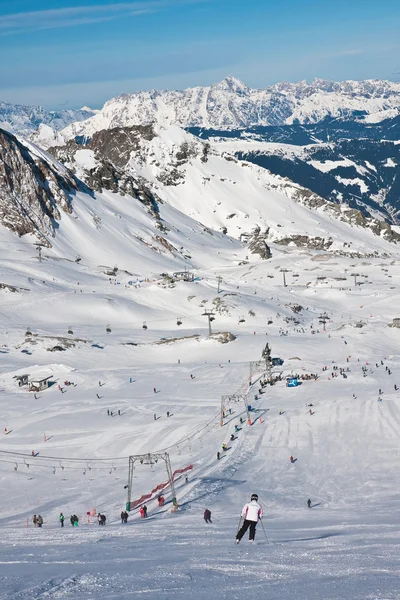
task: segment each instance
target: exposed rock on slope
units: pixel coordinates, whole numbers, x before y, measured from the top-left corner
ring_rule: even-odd
[[[54,162],[50,163],[40,155],[40,151],[36,154],[20,143],[16,137],[5,131],[0,130],[0,222],[20,236],[29,233],[35,234],[45,245],[51,246],[49,238],[53,236],[57,225],[56,221],[60,219],[60,211],[71,212],[71,199],[70,194],[78,189],[78,183],[73,174],[64,167]]]
[[[73,170],[81,180],[85,182],[92,190],[99,191],[107,190],[124,195],[129,195],[143,203],[155,218],[159,217],[159,206],[160,198],[150,190],[144,179],[126,167],[131,157],[132,152],[139,151],[142,141],[151,141],[156,135],[151,126],[132,128],[119,128],[108,131],[102,131],[95,134],[88,144],[84,147],[71,140],[64,146],[50,148],[49,152],[69,168]]]

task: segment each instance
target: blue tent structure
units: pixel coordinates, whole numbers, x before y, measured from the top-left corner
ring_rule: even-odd
[[[299,384],[297,377],[286,378],[286,386],[289,387],[297,387]]]

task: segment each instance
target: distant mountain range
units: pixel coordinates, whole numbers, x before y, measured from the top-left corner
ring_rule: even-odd
[[[0,102],[0,127],[14,133],[18,133],[28,137],[42,125],[48,126],[54,130],[59,130],[64,128],[68,125],[73,122],[84,120],[94,115],[97,112],[87,107],[76,110],[72,109],[66,109],[58,111],[49,111],[39,106],[34,107],[30,106]]]
[[[400,83],[379,80],[334,82],[316,79],[310,84],[304,81],[297,83],[279,83],[262,90],[252,89],[234,77],[228,77],[220,82],[207,87],[197,87],[179,91],[152,91],[121,95],[108,101],[96,115],[83,122],[71,124],[62,133],[69,139],[76,136],[91,136],[94,132],[114,127],[156,123],[164,125],[178,125],[182,127],[200,127],[222,129],[244,129],[257,126],[272,126],[299,123],[303,124],[319,122],[327,118],[357,118],[372,122],[394,117],[400,114]]]
[[[281,82],[263,89],[251,89],[235,77],[227,77],[221,81],[207,87],[196,87],[178,91],[152,91],[123,94],[108,101],[99,112],[86,107],[78,110],[47,111],[43,108],[0,103],[0,127],[28,136],[43,124],[57,131],[63,130],[63,136],[67,139],[77,136],[90,136],[96,131],[112,128],[157,123],[164,125],[178,125],[185,128],[194,127],[221,129],[245,129],[263,126],[275,126],[297,124],[314,124],[329,119],[345,119],[365,123],[374,123],[400,116],[400,83],[378,80],[333,82],[320,79],[295,83]],[[42,136],[44,145],[53,143],[47,139],[53,137],[46,128]]]
[[[0,123],[44,149],[50,149],[56,159],[72,170],[79,181],[93,191],[109,190],[114,193],[132,196],[145,205],[155,219],[159,220],[157,197],[214,230],[227,231],[234,237],[248,241],[257,227],[261,227],[262,240],[274,241],[304,235],[287,222],[283,232],[270,211],[265,216],[262,188],[275,195],[283,195],[312,209],[327,212],[333,217],[370,229],[387,239],[396,237],[392,231],[376,225],[376,218],[396,225],[400,220],[400,83],[379,80],[334,82],[317,79],[310,83],[280,83],[261,90],[251,89],[232,76],[216,84],[179,91],[155,91],[124,94],[107,102],[100,112],[87,109],[50,112],[37,108],[0,104]],[[238,200],[230,207],[232,195],[240,180],[244,196],[254,202],[254,215]],[[301,228],[309,245],[313,230],[308,227]],[[243,179],[239,174],[243,166],[251,167],[248,177]],[[202,198],[208,188],[209,204],[206,211]],[[227,194],[224,209],[219,208],[218,198]],[[319,237],[325,241],[330,234],[327,226]],[[46,224],[49,228],[57,217],[45,211],[50,219]],[[238,164],[225,176],[226,163]],[[7,225],[7,201],[4,202],[3,222]],[[19,185],[15,172],[12,189]]]

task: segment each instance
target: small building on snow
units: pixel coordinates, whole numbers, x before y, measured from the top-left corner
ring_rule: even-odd
[[[25,385],[28,385],[28,380],[29,374],[24,374],[22,375],[15,375],[13,378],[17,380],[18,382],[19,387],[21,387]]]
[[[37,392],[42,391],[48,388],[51,377],[52,376],[41,379],[34,380],[30,380],[28,384],[29,390],[30,391]]]

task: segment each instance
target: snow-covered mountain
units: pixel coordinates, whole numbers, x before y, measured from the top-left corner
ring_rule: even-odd
[[[220,82],[207,87],[197,87],[179,91],[152,91],[121,95],[108,101],[99,113],[83,122],[70,124],[62,133],[68,139],[78,136],[91,136],[94,132],[111,128],[153,123],[178,125],[182,127],[201,127],[221,129],[288,124],[296,122],[305,123],[314,123],[329,117],[339,118],[366,115],[375,115],[374,120],[379,120],[379,115],[386,119],[388,111],[400,112],[400,83],[378,80],[334,82],[316,79],[309,84],[304,81],[295,84],[287,83],[279,83],[262,90],[248,88],[245,84],[233,77],[228,77]]]
[[[64,128],[71,123],[87,119],[97,112],[87,107],[83,107],[80,109],[65,109],[57,111],[49,111],[39,106],[16,105],[4,102],[0,102],[0,127],[9,131],[27,136],[29,136],[36,132],[41,125],[45,125],[53,130],[57,131]],[[46,134],[44,130],[41,135],[45,138]]]
[[[52,250],[53,255],[72,261],[79,255],[90,263],[109,265],[117,264],[127,269],[138,262],[142,271],[179,270],[201,265],[211,252],[220,253],[223,263],[226,251],[230,256],[233,250],[243,257],[246,250],[245,244],[226,236],[221,232],[213,231],[173,207],[162,202],[146,185],[142,178],[123,175],[124,186],[117,188],[95,185],[96,189],[91,188],[77,177],[61,163],[30,142],[17,140],[13,135],[0,130],[0,243],[12,243],[12,237],[21,236],[28,248],[37,243]],[[106,181],[111,172],[100,170],[99,177]]]
[[[234,154],[237,158],[247,160],[265,168],[275,174],[283,176],[309,189],[326,199],[339,203],[344,202],[351,206],[372,214],[377,213],[390,222],[399,223],[400,199],[400,181],[398,175],[398,170],[400,163],[400,116],[377,123],[369,124],[351,121],[332,121],[310,125],[291,125],[272,127],[256,127],[243,130],[226,130],[191,128],[190,130],[204,140],[208,140],[221,150]]]
[[[124,214],[121,235],[128,245],[146,244],[155,251],[167,252],[177,262],[193,257],[193,244],[206,250],[208,237],[214,238],[214,243],[226,236],[228,246],[235,238],[241,247],[264,258],[271,257],[270,244],[281,247],[296,246],[347,254],[390,253],[400,237],[385,221],[366,217],[359,211],[325,201],[301,186],[249,163],[221,153],[205,142],[177,127],[140,126],[136,128],[117,128],[96,133],[86,148],[71,140],[67,145],[52,149],[55,160],[31,142],[21,141],[4,131],[0,140],[1,157],[0,188],[1,223],[20,235],[31,234],[47,246],[58,245],[68,231],[73,235],[76,254],[80,252],[81,238],[92,240],[93,247],[101,245],[108,252],[108,237],[118,235],[119,215]],[[117,220],[109,230],[102,231],[105,215],[111,210]],[[186,227],[191,231],[188,238],[182,232]],[[118,243],[115,239],[114,250],[118,256]],[[86,221],[91,224],[86,232]]]
[[[244,161],[237,160],[231,154],[223,153],[209,144],[175,126],[148,126],[116,128],[95,133],[87,146],[81,146],[72,140],[64,146],[50,149],[55,156],[93,189],[108,189],[114,192],[129,193],[129,178],[144,182],[148,189],[164,202],[213,230],[221,231],[247,243],[264,255],[266,244],[294,245],[325,248],[341,252],[353,247],[354,237],[353,224],[358,231],[366,228],[391,241],[397,241],[398,235],[382,220],[367,218],[358,211],[325,200],[301,186]],[[368,252],[369,243],[359,240],[364,252]]]

